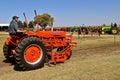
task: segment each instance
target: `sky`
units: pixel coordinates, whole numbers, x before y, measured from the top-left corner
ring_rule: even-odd
[[[34,16],[34,10],[38,11],[37,12],[37,14],[42,14],[47,13],[51,15],[55,19],[54,26],[81,26],[83,24],[87,26],[99,25],[106,24],[116,23],[120,24],[120,0],[1,0],[0,3],[0,23],[10,23],[10,20],[11,22],[13,16],[15,15],[20,17],[19,20],[24,21],[23,12],[25,12],[28,20],[29,21],[33,20]]]

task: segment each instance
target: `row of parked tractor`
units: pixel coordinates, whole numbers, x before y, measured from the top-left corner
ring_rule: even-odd
[[[93,26],[85,27],[77,27],[79,26],[72,27],[68,27],[58,28],[54,28],[54,30],[61,30],[59,31],[63,30],[61,31],[72,32],[78,32],[78,34],[84,33],[87,34],[94,32],[94,33],[107,34],[118,34],[120,31],[120,27],[115,23],[110,25],[97,26],[91,27]]]

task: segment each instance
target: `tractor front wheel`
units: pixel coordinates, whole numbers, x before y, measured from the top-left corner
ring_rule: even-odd
[[[47,52],[45,51],[47,51],[46,48],[43,43],[39,38],[35,37],[28,37],[24,39],[18,44],[18,46],[16,48],[16,53],[15,57],[16,63],[19,68],[23,70],[28,70],[40,68],[44,66],[46,55]]]

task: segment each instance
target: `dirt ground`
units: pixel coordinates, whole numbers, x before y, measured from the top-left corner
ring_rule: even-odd
[[[103,55],[111,55],[112,53],[117,54],[119,54],[120,52],[117,50],[120,50],[120,45],[113,45],[109,46],[103,47],[91,49],[75,50],[73,50],[73,52],[71,60],[75,58],[79,58],[77,57],[84,59],[82,58],[87,58],[89,56],[100,55],[98,54]],[[11,66],[15,66],[11,63],[11,60],[10,62],[6,61],[4,57],[1,57],[0,60],[0,68]]]
[[[3,62],[3,58],[0,58],[0,68],[7,66],[9,65]]]
[[[49,67],[49,66],[45,64],[45,65],[43,68],[35,70],[27,71],[17,71],[14,69],[14,65],[7,61],[5,59],[3,55],[2,48],[5,41],[8,36],[8,34],[6,33],[1,33],[0,36],[0,80],[17,80],[15,79],[22,80],[43,80],[119,80],[120,78],[119,76],[120,72],[120,65],[117,63],[120,63],[120,35],[117,35],[116,38],[116,42],[114,45],[114,37],[111,35],[101,35],[101,37],[95,36],[92,37],[88,36],[81,36],[79,40],[75,34],[73,40],[74,41],[78,43],[78,46],[73,49],[73,53],[71,59],[59,64],[55,65],[51,64],[53,66]],[[34,76],[32,75],[35,74]]]

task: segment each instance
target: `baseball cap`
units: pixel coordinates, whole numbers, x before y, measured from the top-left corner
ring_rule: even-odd
[[[13,16],[13,19],[18,18],[20,17],[17,16]]]

